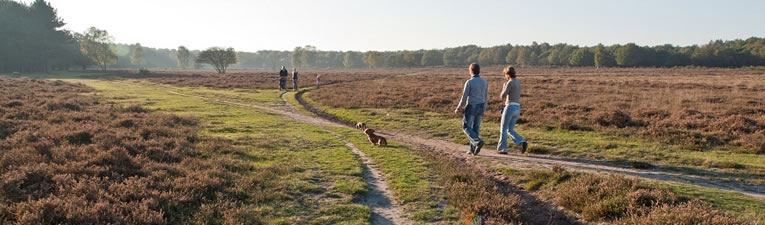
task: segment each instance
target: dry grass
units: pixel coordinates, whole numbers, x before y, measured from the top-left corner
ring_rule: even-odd
[[[519,68],[518,72],[523,88],[522,96],[523,114],[520,122],[540,127],[550,127],[577,130],[596,130],[628,135],[638,134],[644,137],[654,138],[664,143],[681,145],[693,149],[727,148],[732,146],[742,152],[765,154],[765,87],[765,70],[757,68],[730,69],[676,68],[671,69],[657,68],[626,69],[612,68],[596,70],[592,68]],[[466,69],[433,69],[419,74],[399,76],[370,81],[348,82],[313,91],[312,99],[323,105],[339,108],[411,108],[434,112],[447,113],[453,111],[461,93],[464,82],[468,77]],[[502,103],[498,96],[505,78],[500,75],[501,68],[484,68],[483,77],[489,81],[490,105],[485,116],[487,120],[498,121]]]
[[[55,81],[31,79],[17,79],[0,77],[0,182],[0,224],[221,224],[258,223],[247,215],[247,203],[255,203],[263,200],[262,196],[257,196],[258,182],[245,175],[253,170],[252,166],[212,153],[229,148],[227,143],[218,139],[203,140],[197,136],[198,122],[192,118],[148,112],[140,107],[111,107],[92,97],[80,95],[91,90],[84,86]]]

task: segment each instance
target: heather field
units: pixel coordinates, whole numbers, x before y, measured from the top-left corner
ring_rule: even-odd
[[[663,69],[577,68],[519,68],[518,73],[523,85],[522,100],[522,123],[529,126],[614,133],[621,135],[642,137],[666,144],[681,145],[685,148],[695,150],[723,149],[738,153],[765,154],[765,69],[709,69],[683,68]],[[462,85],[469,76],[466,69],[433,69],[412,74],[371,81],[349,82],[310,92],[311,99],[326,106],[351,109],[370,108],[408,109],[430,113],[445,114],[453,111],[461,95]],[[499,67],[484,68],[482,74],[489,82],[490,105],[485,119],[495,122],[499,122],[499,109],[503,106],[498,96],[504,80]]]
[[[699,4],[677,1],[657,5],[642,1],[452,1],[345,1],[340,4],[323,1],[90,1],[0,0],[0,225],[605,225],[765,225],[765,44],[760,21],[765,21],[765,1],[736,2],[712,0]],[[480,117],[471,107],[456,108],[465,90],[471,103],[483,103],[484,87],[488,90],[485,110]],[[520,116],[512,104],[503,117],[504,102],[520,102]]]
[[[221,76],[198,71],[160,71],[147,75],[124,72],[41,74],[25,78],[2,77],[0,146],[10,150],[0,152],[3,165],[0,222],[18,224],[62,222],[70,224],[361,224],[454,224],[582,224],[762,224],[765,200],[730,190],[659,179],[639,179],[626,173],[610,175],[561,166],[534,165],[534,161],[521,163],[491,156],[498,122],[499,68],[484,68],[484,76],[489,80],[491,104],[482,131],[488,143],[485,156],[469,157],[390,136],[387,148],[372,147],[361,132],[322,121],[315,109],[346,122],[364,121],[378,130],[456,144],[464,143],[457,116],[452,113],[466,76],[463,68],[304,71],[337,77],[318,89],[306,84],[299,92],[278,92],[275,71],[245,70]],[[546,156],[586,163],[619,167],[645,166],[640,170],[686,174],[727,188],[742,184],[755,189],[765,182],[762,150],[763,121],[761,69],[582,69],[518,68],[523,82],[523,120],[518,129],[532,143],[529,159]],[[389,202],[386,207],[373,202]]]

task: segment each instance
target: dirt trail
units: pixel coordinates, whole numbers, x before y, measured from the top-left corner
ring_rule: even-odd
[[[759,185],[714,180],[715,176],[725,176],[711,171],[704,171],[709,174],[705,176],[679,171],[656,168],[642,170],[617,166],[606,162],[594,160],[583,160],[532,154],[511,153],[506,155],[501,155],[492,150],[492,146],[486,146],[476,158],[465,154],[469,146],[441,140],[427,139],[406,134],[377,131],[383,135],[388,136],[397,141],[425,147],[459,158],[471,161],[477,159],[491,160],[493,164],[499,164],[513,168],[529,168],[537,166],[551,167],[557,165],[573,170],[587,172],[601,172],[624,175],[662,181],[669,181],[702,186],[728,191],[735,191],[756,198],[765,199],[765,186]],[[299,102],[308,110],[326,119],[342,125],[352,127],[352,122],[342,120],[306,103],[302,98],[302,93],[296,96]]]
[[[373,225],[402,224],[415,224],[404,217],[404,211],[398,205],[394,198],[392,193],[389,188],[384,176],[374,167],[374,162],[369,158],[352,143],[344,140],[342,136],[332,131],[326,130],[345,142],[345,145],[351,149],[353,153],[359,156],[362,161],[362,166],[364,170],[364,177],[365,181],[369,186],[369,190],[365,196],[364,202],[373,210],[371,221]],[[296,115],[304,115],[297,113],[298,110],[294,105],[288,104],[284,93],[281,97],[288,109],[280,111],[282,113],[289,113],[286,115],[295,119],[311,123],[331,126],[342,127],[341,125],[319,118],[307,116],[303,117],[296,117]]]
[[[404,225],[415,224],[405,216],[404,209],[398,204],[389,188],[384,176],[374,167],[374,163],[352,143],[346,140],[340,135],[328,129],[324,129],[342,140],[349,149],[361,159],[363,170],[363,177],[369,188],[364,197],[364,203],[369,206],[372,211],[371,222],[374,225]],[[244,107],[255,108],[286,116],[295,120],[316,125],[320,127],[343,127],[342,125],[320,118],[308,116],[298,113],[294,106],[287,104],[281,107],[274,107],[242,103],[185,94],[169,90],[167,92],[172,94],[200,99]],[[281,98],[284,100],[284,93]]]

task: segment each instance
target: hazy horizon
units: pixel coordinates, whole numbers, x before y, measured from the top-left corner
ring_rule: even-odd
[[[66,29],[81,32],[92,26],[109,31],[118,43],[140,43],[144,46],[171,49],[183,44],[191,49],[203,49],[214,46],[233,47],[238,51],[279,50],[291,50],[297,46],[312,45],[321,50],[347,51],[436,49],[474,44],[483,47],[510,44],[528,45],[533,42],[562,43],[584,46],[633,43],[650,46],[668,44],[685,46],[705,43],[718,39],[729,40],[765,36],[765,29],[758,28],[765,19],[765,1],[739,1],[734,4],[722,1],[700,3],[693,1],[674,1],[669,3],[660,1],[624,2],[598,1],[569,2],[565,1],[551,1],[544,3],[488,0],[465,3],[454,1],[419,1],[415,2],[397,1],[381,2],[340,0],[315,2],[298,0],[282,1],[255,1],[233,0],[213,2],[189,2],[177,0],[157,1],[138,0],[134,1],[50,0],[51,4],[67,24]]]

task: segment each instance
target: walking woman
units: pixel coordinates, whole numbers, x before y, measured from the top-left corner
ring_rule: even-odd
[[[500,133],[500,137],[497,148],[500,154],[507,154],[507,140],[509,134],[515,145],[521,146],[521,153],[525,153],[527,149],[528,145],[524,138],[514,130],[515,123],[516,123],[520,116],[521,109],[520,100],[521,86],[519,81],[516,76],[516,72],[513,66],[509,66],[502,70],[507,80],[502,91],[501,96],[505,104],[505,106],[501,113],[502,113]]]
[[[321,80],[321,76],[322,75],[318,74],[316,76],[316,88],[318,89],[320,86]]]

